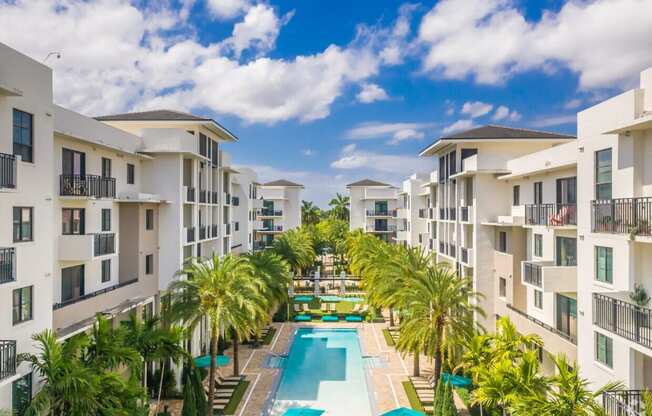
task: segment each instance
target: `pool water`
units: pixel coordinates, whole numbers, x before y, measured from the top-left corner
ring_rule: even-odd
[[[366,378],[364,364],[357,329],[343,329],[299,328],[295,335],[272,406],[271,415],[282,415],[285,410],[292,407],[308,407],[325,410],[324,416],[366,416],[372,413],[369,393]]]

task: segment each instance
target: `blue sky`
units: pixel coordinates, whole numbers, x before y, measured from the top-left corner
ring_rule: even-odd
[[[412,2],[369,0],[278,0],[181,0],[157,2],[117,0],[41,0],[0,2],[0,40],[40,61],[50,51],[60,51],[63,58],[46,62],[54,68],[55,102],[88,115],[96,115],[155,108],[179,109],[214,117],[241,138],[239,143],[226,146],[237,164],[253,166],[264,180],[285,178],[306,184],[305,198],[324,206],[335,191],[345,192],[344,184],[367,176],[396,184],[411,172],[429,170],[434,162],[417,158],[418,151],[444,133],[490,123],[575,134],[575,112],[637,84],[638,71],[652,65],[652,2],[648,0],[538,1],[498,0],[451,0]]]

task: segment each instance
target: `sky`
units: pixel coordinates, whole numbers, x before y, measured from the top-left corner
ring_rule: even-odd
[[[324,208],[335,192],[346,193],[346,184],[366,177],[399,185],[410,173],[431,171],[435,161],[418,157],[418,152],[442,135],[486,124],[497,124],[574,134],[576,112],[637,85],[639,72],[652,65],[652,0],[448,0],[413,2],[374,0],[133,0],[0,0],[0,41],[42,62],[51,51],[61,53],[44,61],[54,69],[55,103],[89,116],[165,108],[213,117],[241,139],[237,143],[224,145],[236,164],[254,167],[262,181],[284,178],[305,184],[304,198]]]

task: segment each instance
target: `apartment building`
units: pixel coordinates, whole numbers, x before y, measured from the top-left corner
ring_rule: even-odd
[[[234,213],[232,251],[235,253],[252,252],[254,245],[254,230],[262,230],[262,221],[258,220],[256,216],[258,211],[263,208],[263,200],[258,197],[258,189],[259,185],[256,173],[252,169],[237,166],[237,171],[233,179],[233,199]]]
[[[301,196],[304,186],[300,184],[290,181],[284,179],[280,179],[259,185],[257,191],[257,196],[262,199],[262,207],[257,211],[256,218],[254,225],[254,249],[258,250],[272,245],[274,240],[285,231],[293,229],[301,226]]]
[[[419,173],[415,173],[407,179],[403,181],[402,186],[398,194],[397,223],[397,232],[396,241],[400,244],[412,247],[420,247],[426,250],[429,243],[430,237],[430,225],[428,209],[430,202],[430,189],[428,185],[429,179],[429,175]]]
[[[397,237],[397,219],[399,203],[399,192],[398,188],[388,184],[369,179],[364,179],[347,185],[350,199],[350,230],[361,229],[367,233],[371,233],[388,242],[395,242]]]

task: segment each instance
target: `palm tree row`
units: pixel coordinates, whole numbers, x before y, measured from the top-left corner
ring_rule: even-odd
[[[345,221],[348,225],[350,214],[349,206],[350,202],[350,197],[337,193],[336,196],[329,201],[330,210],[322,210],[311,201],[302,200],[301,212],[302,224],[307,225],[316,225],[321,221],[327,219],[335,219]]]

